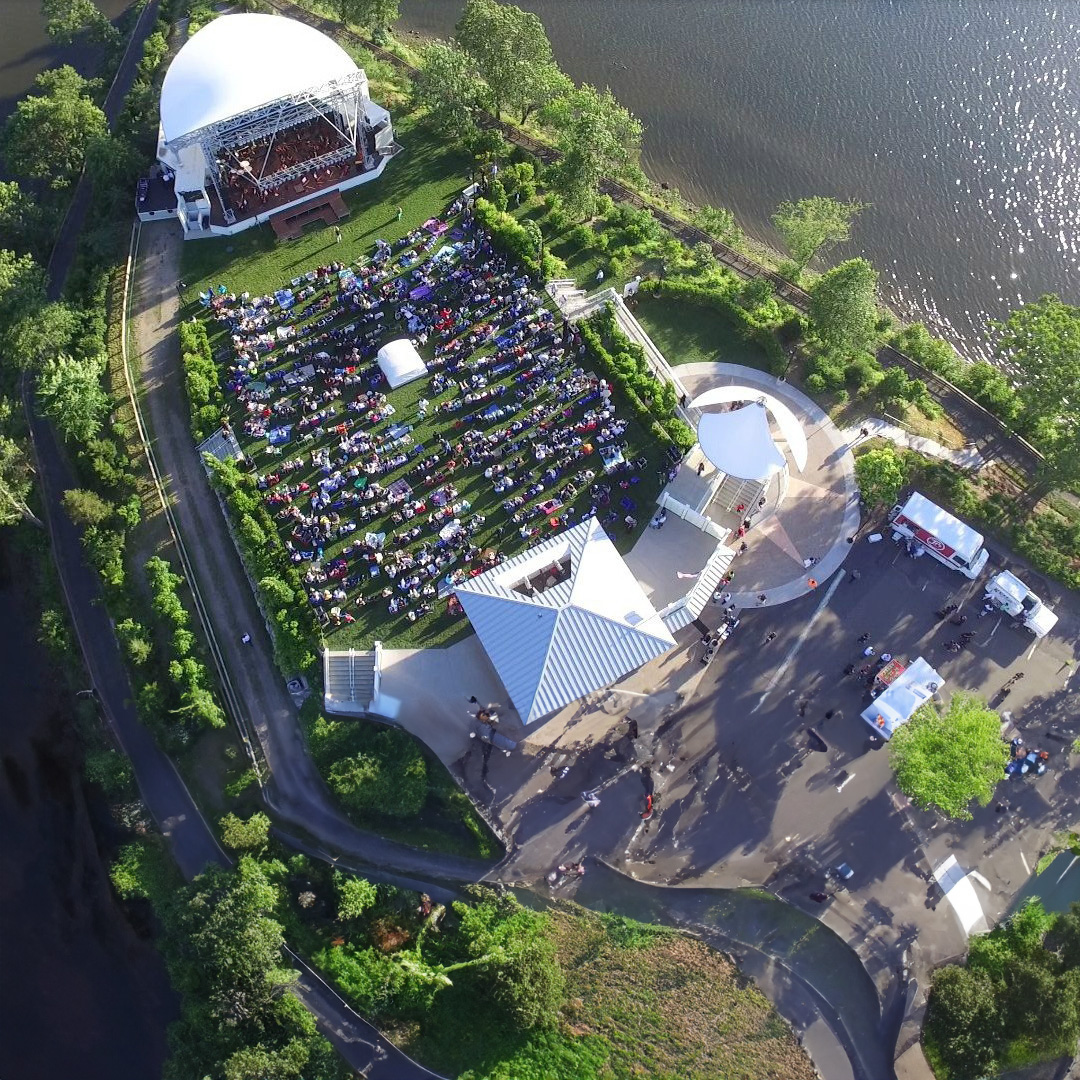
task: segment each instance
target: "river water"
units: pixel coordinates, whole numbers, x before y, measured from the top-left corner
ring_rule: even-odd
[[[642,163],[654,178],[668,182],[696,202],[731,207],[748,233],[778,246],[768,218],[779,201],[820,194],[871,203],[839,257],[863,254],[881,271],[884,296],[903,314],[925,320],[974,356],[983,350],[989,318],[1002,318],[1019,302],[1052,290],[1075,304],[1080,237],[1080,152],[1076,143],[1080,108],[1080,0],[981,0],[518,0],[542,18],[561,64],[575,79],[609,87],[647,125]],[[461,0],[403,0],[404,24],[425,34],[448,36],[461,9]]]

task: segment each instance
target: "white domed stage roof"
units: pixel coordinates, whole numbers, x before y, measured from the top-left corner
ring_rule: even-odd
[[[806,435],[799,420],[787,406],[774,397],[752,388],[734,385],[712,388],[691,401],[691,407],[702,409],[712,405],[743,401],[751,402],[736,410],[703,414],[698,424],[697,433],[702,452],[721,472],[740,479],[763,480],[783,470],[786,462],[771,433],[768,413],[774,419],[798,470],[805,468],[809,456]]]
[[[238,116],[266,104],[357,73],[358,66],[338,44],[314,28],[291,19],[273,15],[246,13],[220,16],[203,27],[184,44],[168,68],[161,90],[160,119],[165,142],[173,141],[216,122]]]

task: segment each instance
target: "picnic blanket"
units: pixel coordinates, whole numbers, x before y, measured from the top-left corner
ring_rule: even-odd
[[[432,287],[428,285],[423,285],[411,290],[408,295],[411,300],[421,300],[425,299],[431,295],[433,291]]]
[[[448,224],[435,218],[430,218],[421,226],[428,232],[435,236],[440,236],[448,230]]]
[[[412,493],[412,486],[404,479],[399,479],[391,484],[387,490],[388,494],[393,497],[403,497],[408,498]]]
[[[280,289],[274,295],[280,309],[287,310],[293,306],[295,302],[293,291],[290,289]]]
[[[605,469],[610,469],[624,462],[624,457],[620,448],[615,445],[607,445],[599,448],[599,452],[604,465]]]
[[[289,441],[291,437],[292,425],[287,425],[270,429],[267,435],[267,439],[270,444],[276,446],[281,445]]]

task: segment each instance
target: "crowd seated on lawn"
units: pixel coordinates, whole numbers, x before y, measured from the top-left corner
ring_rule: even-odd
[[[271,296],[232,295],[222,285],[200,296],[211,317],[226,323],[232,346],[224,377],[247,453],[258,471],[258,486],[278,521],[293,561],[303,565],[308,598],[325,626],[352,623],[361,607],[380,604],[389,615],[413,622],[437,611],[460,614],[453,587],[586,513],[598,515],[612,536],[633,522],[634,488],[650,466],[646,457],[627,461],[626,422],[617,415],[608,384],[582,368],[584,345],[568,322],[560,327],[524,273],[496,249],[459,199],[441,220],[430,220],[394,244],[377,239],[373,254],[351,265],[332,262],[293,280]],[[417,401],[414,388],[402,415],[375,359],[381,342],[407,335],[428,355],[429,380]],[[463,492],[469,486],[488,512],[481,513]]]

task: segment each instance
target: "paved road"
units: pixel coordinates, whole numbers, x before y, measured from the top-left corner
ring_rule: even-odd
[[[132,691],[106,609],[98,576],[84,561],[80,533],[60,507],[60,493],[78,485],[60,451],[52,427],[28,410],[38,465],[38,478],[52,538],[53,554],[79,641],[94,686],[98,691],[101,708],[122,747],[131,759],[144,802],[168,841],[183,875],[190,880],[211,862],[227,866],[229,861],[201,816],[174,764],[158,747],[149,731],[141,723],[132,702]]]

